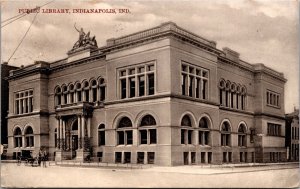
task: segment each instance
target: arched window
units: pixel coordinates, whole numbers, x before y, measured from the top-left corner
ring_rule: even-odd
[[[105,125],[104,124],[100,124],[98,128],[98,146],[102,146],[105,145]]]
[[[99,89],[100,101],[104,101],[105,99],[105,90],[106,86],[105,81],[103,78],[100,78],[99,81]]]
[[[22,133],[20,128],[18,127],[17,127],[14,132],[14,139],[15,143],[14,146],[17,147],[22,147]]]
[[[224,106],[225,104],[224,97],[225,93],[224,95],[225,91],[225,82],[222,78],[222,80],[220,80],[219,85],[219,91],[220,105]]]
[[[243,86],[241,90],[241,109],[244,110],[245,110],[246,104],[246,88]]]
[[[210,139],[209,121],[209,120],[205,117],[204,117],[200,119],[199,126],[199,144],[202,145],[209,145]]]
[[[61,88],[59,87],[58,86],[55,90],[55,105],[61,105],[61,96],[62,92],[61,94]]]
[[[68,102],[67,94],[68,94],[67,86],[63,86],[62,88],[63,96],[63,104],[67,104]]]
[[[69,86],[69,99],[70,103],[74,103],[74,94],[75,96],[74,86],[75,85],[71,84]]]
[[[192,127],[192,125],[190,117],[187,115],[186,115],[182,118],[181,122],[181,126],[187,126]]]
[[[92,99],[91,100],[92,102],[96,102],[98,100],[97,97],[98,96],[97,91],[97,81],[96,80],[92,80],[91,83],[91,89],[92,95],[91,93]]]
[[[81,85],[82,84],[78,83],[76,85],[76,92],[77,102],[81,102],[82,100],[82,96]]]
[[[155,118],[153,116],[149,115],[146,115],[142,118],[139,129],[140,137],[140,144],[156,144],[157,142],[156,122]]]
[[[83,84],[83,91],[84,99],[82,99],[86,102],[89,102],[90,98],[89,97],[89,84],[86,80]]]
[[[118,145],[132,145],[133,143],[133,137],[132,124],[131,120],[127,117],[122,117],[118,124],[117,132],[117,136],[118,142],[117,140]]]
[[[221,146],[230,146],[231,138],[231,131],[229,123],[226,121],[224,121],[221,128]]]
[[[190,117],[187,115],[186,115],[182,118],[181,122],[181,126],[184,128],[181,128],[181,144],[192,144],[192,136],[193,138],[192,132],[193,134],[192,123]]]
[[[32,126],[31,128],[30,126],[26,128],[25,133],[25,143],[26,145],[24,146],[29,147],[34,147],[34,136]]]
[[[238,130],[238,146],[241,147],[246,147],[246,142],[247,144],[246,137],[246,126],[244,124],[240,124]]]

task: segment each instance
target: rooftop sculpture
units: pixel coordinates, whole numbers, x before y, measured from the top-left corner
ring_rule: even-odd
[[[86,34],[83,29],[82,27],[79,31],[79,29],[77,29],[76,24],[75,22],[74,26],[75,30],[79,33],[79,37],[78,41],[74,44],[72,50],[70,51],[74,51],[73,52],[80,49],[84,49],[86,47],[91,47],[98,48],[96,38],[95,36],[91,37],[90,36],[90,32],[89,32]]]

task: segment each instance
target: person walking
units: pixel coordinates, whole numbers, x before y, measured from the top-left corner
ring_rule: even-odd
[[[45,167],[46,169],[47,165],[46,167],[47,155],[47,151],[44,149],[42,153],[42,157],[43,167]]]

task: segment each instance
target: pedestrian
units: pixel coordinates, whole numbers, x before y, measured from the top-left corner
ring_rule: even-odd
[[[42,158],[41,160],[42,153],[41,149],[40,149],[37,155],[38,161],[38,165],[41,166],[41,162]]]
[[[43,167],[47,168],[45,167],[48,167],[46,165],[47,157],[47,153],[45,149],[44,149],[42,153],[42,155]]]

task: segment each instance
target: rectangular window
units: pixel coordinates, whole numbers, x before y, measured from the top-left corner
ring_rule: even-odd
[[[140,130],[140,143],[143,144],[147,144],[147,130]]]
[[[133,139],[132,130],[128,131],[126,131],[126,135],[127,141],[126,140],[127,143],[125,144],[129,145],[133,144]]]
[[[99,131],[99,144],[98,142],[99,146],[104,145],[105,145],[105,131]]]
[[[181,144],[185,144],[185,131],[187,130],[181,129]]]
[[[188,144],[192,144],[192,137],[193,131],[192,130],[188,130]]]
[[[182,64],[181,69],[181,85],[182,95],[202,99],[204,100],[208,98],[208,70],[205,69],[197,66],[191,65],[186,62]]]
[[[211,163],[212,161],[212,152],[208,152],[208,163]]]
[[[205,152],[201,152],[201,163],[205,163],[205,159],[206,153]]]
[[[194,92],[193,83],[194,77],[193,76],[189,76],[189,96],[192,97],[193,97],[193,90]]]
[[[207,131],[205,132],[204,133],[204,140],[205,138],[204,143],[205,145],[209,145],[209,132]]]
[[[118,136],[118,145],[124,145],[125,144],[124,141],[125,143],[124,138],[124,131],[119,131],[117,132]]]
[[[156,129],[151,129],[149,130],[150,134],[150,144],[156,144],[157,142]]]
[[[231,162],[232,162],[232,152],[228,152],[228,161]]]
[[[33,90],[28,90],[24,91],[15,93],[15,100],[14,98],[15,104],[15,114],[20,114],[33,112]]]
[[[186,77],[188,77],[184,74],[182,74],[182,95],[186,95]]]
[[[124,163],[130,163],[131,161],[131,152],[124,152]]]
[[[155,152],[148,152],[147,155],[148,164],[154,164],[155,160]]]
[[[119,73],[119,77],[120,97],[121,99],[137,97],[141,97],[147,95],[154,95],[155,91],[155,68],[154,64],[145,64],[145,65],[126,68],[126,70],[121,70]]]
[[[267,134],[271,136],[281,136],[281,126],[280,124],[268,123],[267,124]]]
[[[192,164],[196,164],[196,152],[191,152],[191,162]]]
[[[129,94],[130,98],[135,97],[135,78],[133,77],[131,78],[129,78],[130,90],[130,96]]]
[[[115,163],[122,163],[122,152],[115,152]]]
[[[140,164],[144,164],[144,152],[137,152],[137,163]]]
[[[101,162],[102,162],[103,156],[103,152],[97,152],[98,161]]]
[[[126,87],[126,79],[121,79],[121,97],[122,99],[126,98],[126,90],[127,92]]]
[[[202,145],[203,145],[203,131],[199,131],[199,144]]]
[[[267,90],[266,95],[266,102],[268,106],[279,107],[280,107],[280,94],[273,91]]]
[[[153,95],[154,93],[154,86],[155,88],[154,83],[154,74],[149,74],[148,77],[148,95]]]
[[[143,76],[139,76],[139,96],[144,96],[145,94],[145,77]]]

